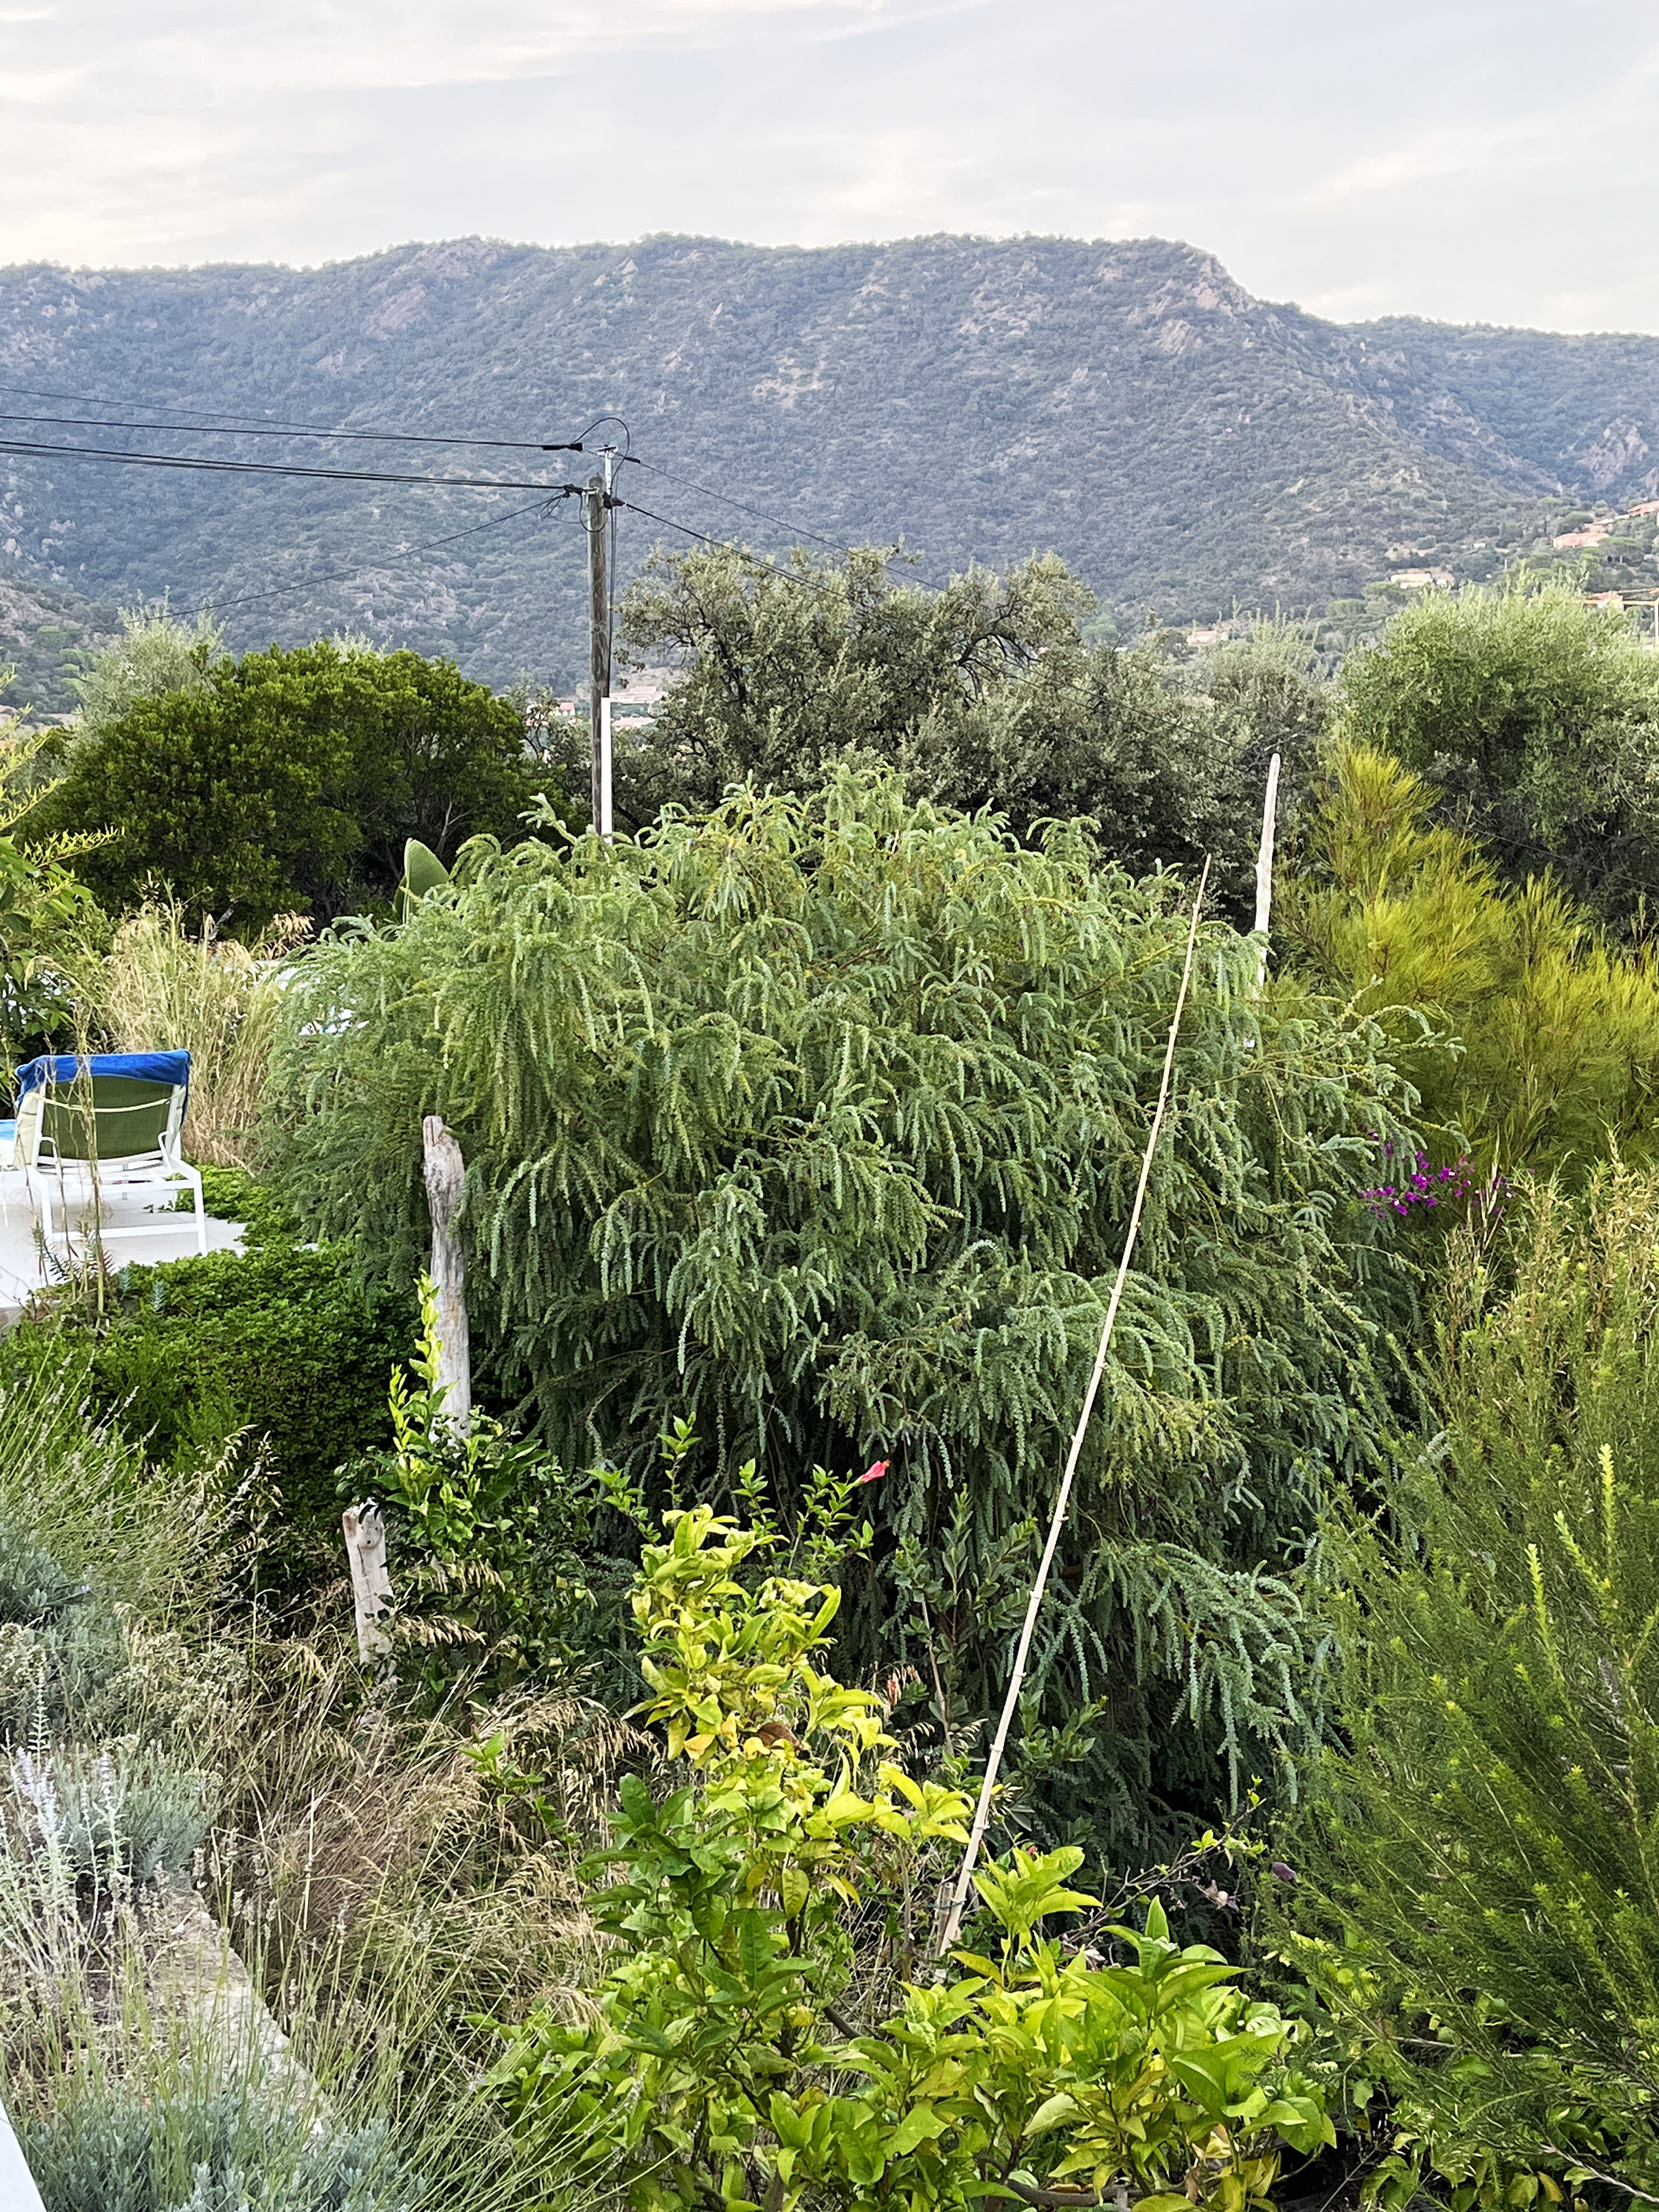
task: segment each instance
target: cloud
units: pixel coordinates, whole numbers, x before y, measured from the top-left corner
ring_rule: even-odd
[[[1621,0],[1398,0],[1386,17],[1316,0],[1167,0],[1153,11],[1135,0],[68,0],[9,14],[0,98],[0,252],[80,263],[342,258],[409,238],[471,234],[555,242],[675,230],[809,244],[946,229],[1180,235],[1216,252],[1252,291],[1341,314],[1412,311],[1457,318],[1659,327],[1659,245],[1649,217],[1659,164],[1659,33]]]

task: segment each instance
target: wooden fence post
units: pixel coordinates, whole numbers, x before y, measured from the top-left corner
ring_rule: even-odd
[[[471,1401],[469,1323],[465,1304],[465,1256],[453,1224],[464,1188],[465,1164],[459,1143],[438,1115],[428,1115],[422,1124],[425,1178],[432,1228],[430,1275],[436,1290],[439,1340],[439,1381],[445,1389],[444,1415],[460,1434],[471,1428]]]
[[[343,1526],[353,1586],[356,1630],[361,1659],[366,1666],[386,1656],[392,1650],[391,1639],[380,1624],[382,1613],[392,1599],[392,1590],[386,1563],[385,1525],[378,1506],[368,1504],[349,1507],[343,1515]]]

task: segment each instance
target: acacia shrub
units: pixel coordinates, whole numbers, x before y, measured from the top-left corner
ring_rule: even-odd
[[[848,1566],[840,1646],[843,1672],[890,1661],[941,1686],[945,1735],[990,1709],[1002,1684],[1004,1616],[1028,1584],[1033,1516],[1044,1511],[1099,1334],[1158,1084],[1188,927],[1178,883],[1124,876],[1076,824],[1021,848],[997,822],[907,803],[894,779],[842,772],[815,799],[738,793],[704,821],[671,819],[647,838],[475,851],[401,928],[355,928],[309,955],[288,996],[277,1056],[276,1176],[313,1234],[349,1239],[371,1273],[407,1283],[425,1256],[421,1116],[441,1112],[465,1151],[474,1340],[565,1466],[608,1456],[645,1478],[682,1414],[703,1440],[684,1477],[716,1500],[752,1456],[788,1516],[802,1467],[845,1472],[887,1457],[876,1559]],[[1089,1778],[1087,1815],[1126,1842],[1186,1804],[1206,1808],[1317,1734],[1316,1643],[1304,1623],[1299,1569],[1331,1486],[1364,1474],[1407,1380],[1393,1333],[1411,1323],[1413,1271],[1359,1199],[1379,1132],[1404,1132],[1410,1100],[1376,1025],[1297,992],[1288,1007],[1256,1000],[1253,943],[1210,924],[1176,1062],[1175,1101],[1037,1661],[1024,1749]],[[1110,1719],[1091,1729],[1092,1700],[1109,1690]]]

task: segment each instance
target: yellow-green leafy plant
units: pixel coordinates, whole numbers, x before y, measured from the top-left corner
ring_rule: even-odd
[[[966,1796],[895,1764],[875,1695],[841,1685],[817,1665],[837,1607],[836,1589],[755,1570],[775,1535],[696,1508],[667,1516],[663,1542],[647,1547],[633,1602],[653,1719],[689,1777],[659,1803],[637,1777],[623,1782],[614,1848],[589,1864],[621,1870],[589,1907],[617,1944],[589,2017],[544,2005],[513,2029],[490,2085],[521,2128],[555,2111],[588,2136],[594,2181],[620,2187],[636,2212],[787,2212],[802,2203],[935,2212],[983,2199],[1236,2212],[1267,2201],[1285,2144],[1307,2151],[1332,2138],[1321,2102],[1293,2070],[1292,2030],[1271,2008],[1252,2003],[1213,1950],[1176,1947],[1155,1905],[1142,1931],[1113,1930],[1125,1964],[1042,1929],[1096,1902],[1066,1886],[1084,1856],[1074,1847],[985,1865],[976,1879],[988,1947],[928,1967],[926,1913],[969,1812]]]

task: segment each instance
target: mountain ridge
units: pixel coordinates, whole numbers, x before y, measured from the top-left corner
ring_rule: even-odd
[[[1211,620],[1237,603],[1316,607],[1356,599],[1408,556],[1475,577],[1540,542],[1552,504],[1659,491],[1659,339],[1626,333],[1575,337],[1395,318],[1344,326],[1250,295],[1211,253],[1170,240],[931,238],[826,248],[760,247],[661,233],[626,244],[546,248],[471,238],[406,246],[309,270],[226,263],[188,270],[70,270],[46,263],[0,270],[0,380],[16,413],[21,386],[109,398],[152,418],[190,409],[356,427],[568,437],[606,408],[628,416],[641,461],[619,487],[635,507],[775,554],[797,536],[908,543],[927,574],[1055,549],[1127,619]],[[476,527],[508,495],[207,477],[0,453],[4,550],[21,568],[94,600],[214,601],[241,645],[348,627],[454,657],[496,684],[522,671],[566,681],[580,668],[586,596],[574,507]],[[246,434],[175,445],[241,459],[291,456],[281,441]],[[624,512],[623,557],[693,538]],[[401,450],[416,470],[454,472],[455,452],[423,442]],[[11,433],[65,443],[93,433],[9,424]],[[407,549],[466,531],[471,537],[412,560]],[[315,448],[332,465],[380,449]]]

